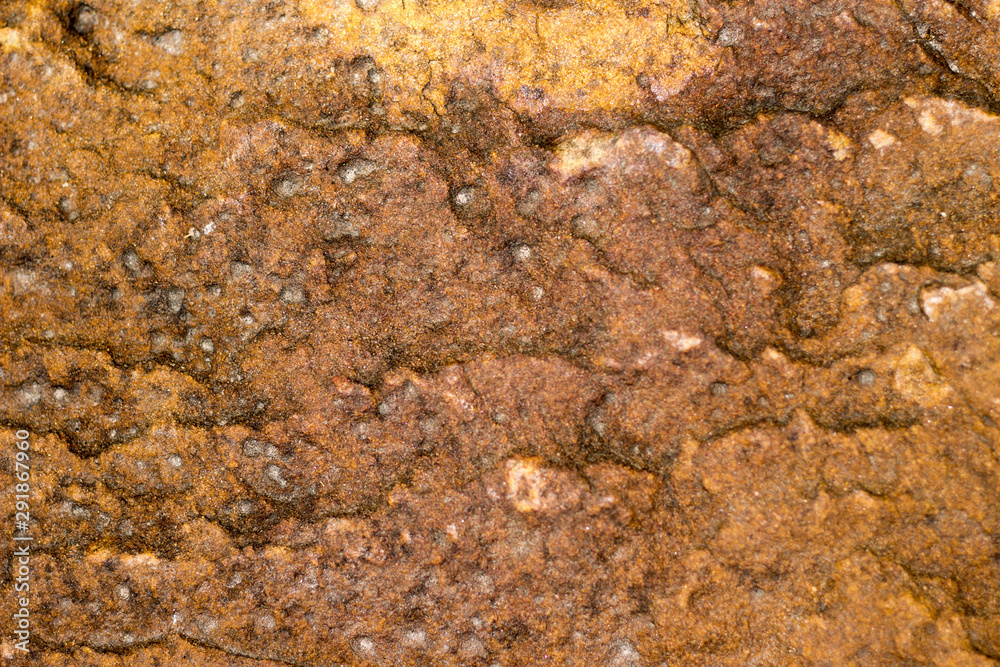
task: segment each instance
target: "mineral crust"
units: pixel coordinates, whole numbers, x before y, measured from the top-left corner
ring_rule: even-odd
[[[0,6],[0,509],[0,663],[58,667],[424,665],[656,667],[662,665],[925,665],[986,667],[1000,662],[1000,2],[985,0],[221,0],[167,2],[8,0]],[[15,432],[31,434],[30,654],[16,647]]]

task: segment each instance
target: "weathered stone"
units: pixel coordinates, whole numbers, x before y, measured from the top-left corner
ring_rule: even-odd
[[[27,429],[31,446],[31,658],[14,647],[13,535],[0,539],[2,664],[91,665],[327,665],[994,664],[1000,657],[1000,337],[1000,165],[996,34],[1000,16],[990,2],[803,0],[620,2],[527,1],[142,3],[12,0],[0,10],[0,468],[12,489],[15,431]],[[13,494],[0,501],[6,527],[15,525]]]

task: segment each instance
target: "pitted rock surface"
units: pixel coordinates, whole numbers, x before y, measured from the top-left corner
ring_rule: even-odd
[[[15,431],[29,430],[32,447],[32,654],[14,648],[13,539],[0,538],[0,656],[10,665],[491,665],[996,665],[1000,659],[1000,206],[1000,4],[983,0],[527,1],[488,4],[470,0],[127,3],[119,0],[13,0],[0,9],[0,472],[12,489]],[[13,492],[0,499],[6,527],[14,526]]]

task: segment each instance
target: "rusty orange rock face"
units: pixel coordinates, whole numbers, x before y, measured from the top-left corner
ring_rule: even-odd
[[[5,533],[0,536],[0,653],[4,665],[656,665],[993,665],[1000,659],[1000,235],[996,3],[927,1],[442,2],[350,1],[147,3],[15,0],[0,7],[0,458]],[[30,520],[17,527],[18,440],[30,442]],[[29,581],[30,654],[17,641],[20,577]],[[30,575],[19,574],[19,535],[31,535]]]

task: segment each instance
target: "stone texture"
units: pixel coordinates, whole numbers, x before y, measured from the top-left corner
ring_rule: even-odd
[[[1000,12],[992,2],[789,1],[418,3],[328,1],[148,3],[13,0],[0,7],[0,426],[4,444],[27,428],[33,444],[32,656],[13,649],[12,541],[0,539],[3,664],[122,666],[131,665],[995,665],[1000,658],[1000,212],[996,38]],[[3,446],[0,469],[11,480],[14,448]],[[0,506],[13,526],[13,493]]]

